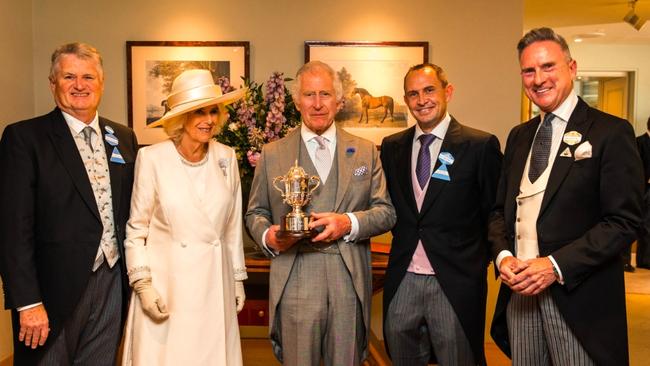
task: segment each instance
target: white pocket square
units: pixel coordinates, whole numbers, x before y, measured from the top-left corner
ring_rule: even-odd
[[[575,149],[574,154],[575,161],[583,160],[584,159],[591,158],[592,156],[592,145],[587,141],[586,141],[581,144]]]

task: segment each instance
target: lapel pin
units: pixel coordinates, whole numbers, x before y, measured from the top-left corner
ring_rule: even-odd
[[[114,132],[113,128],[107,125],[105,127],[105,131],[109,133],[110,134],[114,134]]]
[[[564,133],[563,140],[567,145],[572,146],[580,142],[582,138],[582,136],[579,132],[575,131],[569,131],[569,132]]]
[[[570,147],[566,147],[562,152],[560,155],[562,157],[567,157],[571,158],[572,156],[571,152],[569,148]]]

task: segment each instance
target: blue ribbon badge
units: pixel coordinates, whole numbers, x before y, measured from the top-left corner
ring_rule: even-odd
[[[117,147],[114,147],[110,160],[110,161],[114,163],[125,164],[125,162],[122,156]]]
[[[108,133],[104,135],[105,139],[105,140],[109,145],[113,146],[117,146],[119,142],[119,141],[115,135]]]
[[[450,181],[450,177],[447,166],[454,164],[454,159],[451,153],[447,152],[441,152],[438,157],[439,161],[441,162],[441,166],[433,173],[431,177],[437,179],[445,181]]]

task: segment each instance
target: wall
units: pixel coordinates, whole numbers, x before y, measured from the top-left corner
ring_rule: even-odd
[[[32,63],[32,6],[31,1],[0,0],[0,45],[0,49],[3,56],[0,60],[0,96],[3,106],[0,110],[0,135],[4,130],[5,126],[14,121],[28,118],[34,114]],[[0,362],[6,358],[12,353],[11,332],[11,322],[9,312],[4,310],[4,298],[0,295]]]
[[[207,41],[212,40],[247,40],[251,42],[251,75],[254,80],[263,81],[276,69],[292,77],[303,61],[303,41],[308,40],[342,41],[347,40],[424,40],[430,42],[430,59],[444,67],[457,90],[450,111],[462,122],[493,131],[503,142],[510,127],[519,121],[519,82],[515,44],[521,34],[523,7],[519,0],[493,2],[428,0],[392,0],[320,2],[285,0],[268,1],[248,0],[230,2],[210,0],[163,1],[157,0],[127,1],[34,0],[34,87],[37,113],[45,113],[54,106],[46,82],[50,52],[58,45],[68,41],[82,40],[94,45],[104,54],[106,74],[106,89],[100,112],[109,118],[126,123],[127,113],[125,40]]]
[[[3,106],[0,110],[0,135],[8,123],[34,116],[33,66],[32,51],[33,46],[32,39],[32,5],[30,1],[0,0],[0,49],[2,56],[0,60],[0,83],[1,87],[0,94]]]
[[[647,45],[617,45],[579,44],[574,43],[570,45],[571,49],[572,57],[577,60],[579,71],[634,71],[636,75],[635,85],[636,85],[634,104],[634,121],[630,121],[634,126],[638,136],[646,131],[646,124],[650,115],[650,47]]]
[[[251,42],[251,77],[258,82],[266,80],[272,71],[282,71],[291,77],[304,61],[303,46],[304,40],[345,41],[428,41],[430,45],[430,60],[446,69],[449,79],[456,87],[449,111],[463,123],[495,133],[504,145],[509,128],[519,122],[520,86],[515,46],[523,27],[523,6],[521,0],[506,0],[495,2],[464,0],[453,1],[435,0],[393,0],[318,2],[287,0],[245,0],[229,2],[214,0],[186,0],[182,2],[163,0],[120,1],[42,0],[23,1],[0,0],[2,11],[0,15],[0,51],[11,56],[0,59],[2,82],[0,97],[8,108],[0,109],[0,129],[8,122],[48,112],[54,105],[47,83],[50,54],[56,46],[66,42],[83,41],[96,46],[104,55],[106,80],[105,93],[100,110],[101,115],[126,124],[127,118],[126,56],[125,45],[126,40],[208,41],[247,40]],[[6,319],[0,313],[0,361],[11,346]]]

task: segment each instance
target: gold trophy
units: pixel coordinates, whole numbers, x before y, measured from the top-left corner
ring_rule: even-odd
[[[295,164],[288,172],[285,176],[279,176],[274,178],[273,183],[274,188],[280,192],[284,202],[292,207],[292,211],[281,218],[280,230],[277,232],[277,236],[286,238],[290,237],[299,239],[313,237],[317,235],[317,231],[308,228],[309,218],[301,208],[308,204],[311,199],[312,192],[320,185],[320,179],[316,176],[308,176],[302,167],[298,166],[298,161],[296,160]],[[283,188],[276,185],[277,182],[285,183]]]

